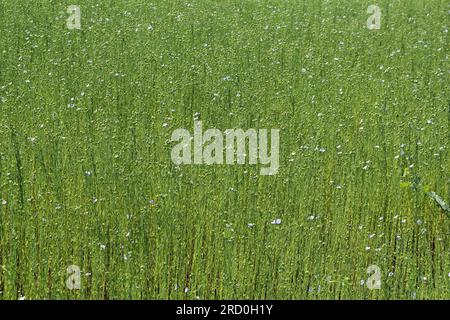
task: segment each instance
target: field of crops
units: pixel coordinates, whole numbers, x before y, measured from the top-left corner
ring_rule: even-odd
[[[444,0],[266,0],[185,0],[181,1],[111,0],[36,1],[0,0],[0,299],[450,299],[450,215],[446,208],[450,200],[450,125],[449,2]],[[274,175],[260,175],[261,164],[175,164],[171,157],[173,132],[183,127],[193,134],[195,120],[201,119],[204,129],[279,129],[279,169]],[[381,11],[379,28],[368,28],[368,7],[375,4]]]

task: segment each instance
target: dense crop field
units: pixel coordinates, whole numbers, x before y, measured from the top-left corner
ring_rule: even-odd
[[[0,299],[411,299],[450,299],[450,217],[444,207],[450,202],[449,2],[444,0],[341,1],[335,0],[187,0],[181,1],[107,0],[50,1],[0,0]],[[201,119],[204,128],[280,129],[279,169],[276,175],[260,175],[260,164],[175,165],[171,158],[172,132],[182,127],[193,133],[194,119]],[[370,30],[366,24],[371,3],[381,8],[381,28]],[[80,6],[81,28],[68,28],[68,5]],[[379,275],[379,287],[370,288],[370,279]],[[440,204],[430,194],[442,198]]]

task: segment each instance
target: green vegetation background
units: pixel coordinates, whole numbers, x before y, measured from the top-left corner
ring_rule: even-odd
[[[409,187],[411,180],[419,177],[425,186],[450,201],[449,22],[449,3],[437,0],[393,1],[282,0],[264,1],[138,1],[0,1],[0,299],[213,299],[339,299],[450,298],[450,220],[428,196]],[[281,128],[280,172],[275,176],[260,176],[258,166],[174,166],[170,158],[170,135],[175,128],[192,129],[194,114],[199,112],[205,128]],[[81,30],[66,29],[67,7],[73,3],[81,6]],[[370,276],[365,270],[372,264],[380,266],[382,281],[381,290],[369,290],[363,283]],[[378,4],[382,11],[381,30],[366,29],[369,4]],[[67,267],[73,264],[81,267],[81,290],[66,289]],[[281,225],[270,224],[275,219],[281,219]]]

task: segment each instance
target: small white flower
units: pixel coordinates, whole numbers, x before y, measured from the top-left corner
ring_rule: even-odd
[[[100,244],[100,248],[101,250],[105,250],[106,249],[106,245],[102,244]]]
[[[7,201],[6,200],[2,200],[2,205],[6,205],[7,203]]]
[[[256,225],[253,223],[249,223],[246,225],[250,228],[252,228]]]
[[[282,221],[281,219],[276,219],[272,221],[271,224],[276,225],[280,225]]]

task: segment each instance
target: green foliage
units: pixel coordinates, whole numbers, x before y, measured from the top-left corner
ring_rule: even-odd
[[[367,30],[367,1],[256,0],[130,1],[81,0],[81,30],[66,29],[67,7],[74,2],[7,0],[0,2],[0,299],[101,299],[369,299],[450,298],[450,220],[426,194],[409,188],[412,172],[423,179],[440,199],[450,199],[448,2],[435,0],[378,1],[382,13],[381,30]],[[170,134],[177,128],[191,128],[195,113],[200,113],[205,128],[280,128],[280,172],[275,176],[260,176],[256,165],[175,166],[170,159]],[[381,290],[369,290],[363,283],[368,265],[379,265],[382,277]],[[67,266],[81,266],[81,290],[67,290]]]

